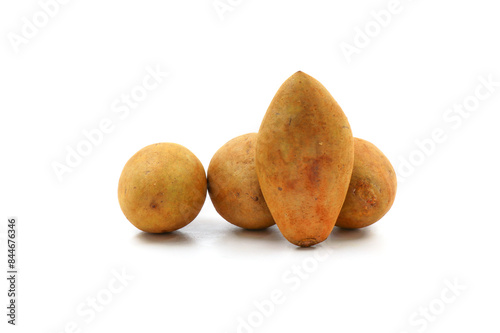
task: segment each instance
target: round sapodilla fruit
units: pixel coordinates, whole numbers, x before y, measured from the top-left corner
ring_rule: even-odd
[[[198,215],[205,201],[207,189],[206,175],[203,166],[196,156],[186,148],[178,144],[172,143],[157,143],[145,147],[132,156],[125,165],[121,174],[118,187],[118,197],[120,206],[125,216],[134,226],[143,231],[153,233],[164,233],[174,231],[187,225]]]
[[[370,225],[381,219],[391,208],[395,199],[397,187],[397,178],[393,167],[385,155],[373,144],[365,140],[355,138],[354,143],[354,166],[349,187],[345,201],[336,224],[339,227],[351,229],[362,228]]]
[[[242,228],[249,229],[263,229],[275,224],[273,219],[262,194],[255,169],[255,147],[257,139],[257,133],[249,133],[235,138],[223,145],[214,155],[209,165],[207,174],[208,178],[208,191],[213,204],[218,213],[229,222]]]

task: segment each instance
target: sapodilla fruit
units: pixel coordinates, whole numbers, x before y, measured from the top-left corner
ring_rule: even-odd
[[[293,244],[303,247],[308,247],[324,241],[332,231],[345,199],[352,172],[354,156],[353,138],[349,123],[341,108],[323,85],[311,76],[299,71],[284,82],[274,97],[266,113],[259,130],[256,148],[256,169],[261,189],[269,209],[275,221],[285,238]]]
[[[350,229],[354,229],[366,227],[378,221],[389,211],[393,204],[395,199],[397,188],[397,177],[394,169],[387,157],[373,144],[365,140],[354,138],[354,144],[355,156],[352,176],[346,198],[335,226]]]
[[[267,228],[275,224],[271,214],[266,204],[260,188],[255,169],[255,147],[257,139],[257,133],[249,133],[234,138],[222,146],[214,155],[209,165],[207,174],[208,180],[208,191],[213,204],[218,213],[229,222],[242,228],[254,230]]]
[[[118,187],[118,197],[120,206],[125,216],[134,226],[143,231],[151,233],[162,233],[171,232],[181,228],[193,221],[200,211],[205,201],[207,189],[207,181],[203,165],[193,153],[183,146],[173,143],[157,143],[142,148],[127,161],[120,176]]]

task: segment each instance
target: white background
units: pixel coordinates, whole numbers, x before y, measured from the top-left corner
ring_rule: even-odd
[[[388,8],[389,1],[282,1],[233,0],[233,8],[220,17],[210,1],[70,1],[16,51],[9,38],[22,34],[23,17],[30,19],[41,10],[37,1],[3,1],[0,6],[0,149],[1,270],[6,272],[6,216],[15,215],[19,217],[19,325],[14,329],[6,324],[7,280],[0,280],[1,332],[63,332],[75,322],[81,332],[237,332],[242,319],[253,324],[239,332],[497,332],[500,295],[498,261],[500,251],[498,205],[500,181],[498,159],[500,90],[498,86],[465,119],[445,120],[447,109],[473,96],[482,76],[500,82],[499,7],[491,0],[457,1],[401,0],[400,11],[348,61],[341,49],[342,42],[353,44],[358,30],[374,20],[370,13]],[[117,201],[117,182],[124,163],[139,149],[155,142],[175,142],[190,148],[206,168],[217,149],[233,137],[258,130],[263,115],[280,84],[299,69],[319,79],[339,102],[349,119],[354,135],[371,141],[384,151],[400,174],[398,193],[394,207],[381,221],[365,230],[349,232],[336,229],[328,240],[312,249],[299,249],[286,241],[275,226],[263,232],[245,232],[219,218],[208,198],[196,221],[178,232],[161,236],[144,235],[124,218]],[[74,149],[84,138],[82,131],[95,129],[103,118],[112,119],[115,128],[60,182],[51,164],[65,161],[68,146]],[[112,103],[141,83],[149,65],[169,72],[167,79],[123,119],[112,110]],[[104,297],[114,273],[124,269],[133,279],[91,318],[77,312],[91,297]],[[433,145],[423,159],[415,140],[428,140],[441,127],[447,139]],[[283,293],[282,302],[262,316],[254,302],[267,304],[273,289]],[[419,161],[412,172],[404,171],[401,160]],[[419,316],[419,309],[431,306],[432,320]],[[467,288],[454,294],[446,286],[455,282]],[[298,276],[293,269],[304,266],[309,273]],[[449,303],[439,300],[443,292]]]

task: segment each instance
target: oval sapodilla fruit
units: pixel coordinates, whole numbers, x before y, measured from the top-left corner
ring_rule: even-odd
[[[332,231],[346,196],[353,167],[354,152],[352,133],[347,118],[335,100],[320,82],[303,72],[297,72],[283,83],[270,104],[259,130],[256,151],[256,169],[260,185],[267,204],[275,221],[285,238],[295,245],[306,247],[324,241]]]
[[[208,190],[212,201],[215,208],[220,215],[229,222],[242,228],[249,229],[263,229],[275,224],[271,214],[266,204],[260,188],[255,168],[255,147],[257,139],[257,133],[249,133],[235,138],[223,145],[215,154],[212,159],[208,168]]]
[[[354,149],[355,153],[354,166],[347,196],[336,224],[339,227],[352,229],[365,227],[374,223],[381,219],[390,209],[395,199],[397,187],[397,178],[393,167],[387,158],[376,146],[369,142],[361,139],[355,138],[354,143]]]
[[[205,201],[207,188],[205,172],[201,163],[193,153],[183,146],[172,143],[158,143],[144,147],[130,158],[124,167],[119,180],[118,191],[118,197],[121,209],[128,220],[140,230],[152,233],[162,233],[174,231],[187,225],[197,216]]]

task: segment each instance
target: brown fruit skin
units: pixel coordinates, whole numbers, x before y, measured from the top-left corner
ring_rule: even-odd
[[[209,194],[215,208],[220,215],[229,222],[242,228],[249,229],[263,229],[271,226],[275,224],[273,219],[262,194],[255,169],[255,147],[257,139],[257,133],[249,133],[235,138],[229,141],[218,150],[213,157],[208,168],[208,188]]]
[[[321,83],[305,73],[297,72],[283,83],[270,104],[259,130],[256,151],[256,169],[262,192],[275,221],[285,238],[293,244],[304,247],[312,246],[325,240],[332,231],[345,198],[352,172],[354,155],[353,138],[348,120],[339,105]]]
[[[355,151],[354,167],[347,196],[336,224],[339,227],[350,229],[362,228],[370,225],[381,219],[391,208],[395,199],[397,187],[397,178],[393,167],[387,158],[376,146],[369,142],[355,137],[354,145]]]
[[[193,153],[183,146],[173,143],[157,143],[143,148],[130,158],[124,167],[119,180],[118,191],[118,197],[121,209],[128,220],[140,230],[151,233],[165,233],[179,229],[187,225],[197,216],[205,201],[207,188],[205,172],[201,163]]]

